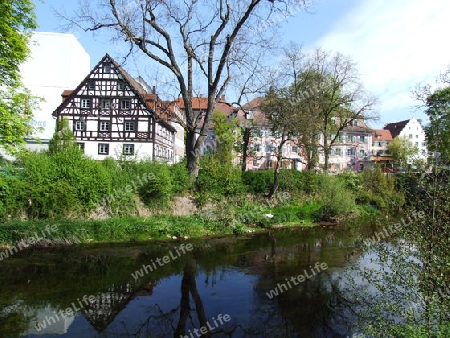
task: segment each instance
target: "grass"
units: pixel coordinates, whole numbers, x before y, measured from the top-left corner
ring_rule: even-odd
[[[112,242],[110,243],[175,238],[192,238],[215,235],[226,235],[259,230],[276,225],[281,225],[289,227],[296,226],[310,226],[314,224],[309,216],[303,219],[297,216],[304,207],[284,205],[271,208],[261,208],[248,214],[253,218],[247,222],[241,222],[237,225],[224,222],[221,218],[212,220],[200,215],[183,216],[165,215],[154,215],[150,217],[135,217],[113,218],[101,220],[61,220],[55,221],[47,220],[25,221],[9,221],[0,225],[0,247],[11,246],[22,240],[29,244],[30,238],[38,236],[56,242],[61,239],[65,239],[69,242],[91,243]],[[248,213],[248,209],[234,207],[236,216]],[[274,218],[264,218],[264,213],[272,213]],[[52,229],[50,232],[44,229]]]

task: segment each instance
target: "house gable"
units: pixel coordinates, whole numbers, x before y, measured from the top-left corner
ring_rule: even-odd
[[[58,119],[67,118],[72,124],[73,134],[83,148],[85,143],[90,146],[88,154],[98,158],[111,154],[113,148],[122,147],[124,154],[135,155],[135,149],[140,148],[145,155],[153,157],[154,159],[169,160],[173,159],[173,149],[175,129],[152,109],[147,98],[149,94],[140,83],[133,78],[107,54],[106,54],[78,86],[72,91],[63,91],[63,101],[53,114]]]

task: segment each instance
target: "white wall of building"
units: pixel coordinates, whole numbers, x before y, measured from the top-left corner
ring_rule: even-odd
[[[426,138],[425,132],[420,122],[415,118],[411,118],[399,134],[399,136],[404,137],[412,142],[419,150],[419,158],[425,160],[427,159],[427,155]]]
[[[135,155],[129,155],[130,158],[141,160],[153,158],[153,143],[124,142],[96,141],[78,141],[78,143],[84,143],[84,153],[90,157],[96,160],[102,160],[108,157],[112,157],[116,159],[120,158],[122,156],[123,146],[125,144],[134,144]],[[98,153],[98,145],[102,143],[109,144],[109,155],[102,155]]]
[[[51,113],[58,107],[62,100],[61,95],[64,90],[69,89],[74,89],[84,78],[90,71],[90,56],[78,41],[73,34],[69,34],[42,32],[34,32],[30,43],[31,54],[27,61],[20,66],[23,83],[34,95],[43,98],[45,101],[40,104],[40,108],[34,112],[34,117],[32,124],[43,128],[43,130],[35,135],[43,140],[47,140],[51,138],[53,134],[56,122]]]

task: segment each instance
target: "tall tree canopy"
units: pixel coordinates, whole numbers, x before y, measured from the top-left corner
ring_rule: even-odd
[[[414,164],[417,160],[417,155],[419,155],[419,150],[414,145],[408,138],[404,137],[396,136],[388,145],[388,149],[393,158],[394,162],[396,166],[404,169],[408,167],[409,164]]]
[[[377,100],[365,90],[358,76],[355,64],[350,58],[339,53],[331,53],[318,49],[305,56],[298,47],[287,49],[284,63],[286,67],[279,75],[292,81],[277,89],[273,88],[268,97],[273,96],[275,92],[278,99],[282,99],[283,103],[272,98],[270,106],[266,105],[265,112],[273,123],[274,127],[296,136],[296,140],[303,149],[307,164],[309,169],[313,169],[316,163],[318,150],[322,150],[324,154],[324,169],[328,170],[328,162],[332,147],[339,138],[340,132],[357,120],[376,119],[375,109]],[[278,118],[285,115],[287,118]]]
[[[30,0],[2,0],[0,3],[0,85],[15,85],[20,78],[19,70],[19,66],[27,57],[29,53],[29,31],[37,27],[34,13],[35,9],[33,2]]]
[[[33,2],[30,0],[1,0],[0,3],[0,145],[4,147],[7,152],[14,152],[17,146],[25,143],[25,137],[30,135],[34,129],[29,123],[32,118],[32,109],[36,103],[27,90],[23,88],[20,79],[19,65],[24,62],[29,54],[29,48],[30,30],[36,28],[35,9]]]
[[[242,77],[249,69],[254,70],[254,55],[262,55],[258,51],[270,47],[279,22],[308,5],[309,0],[251,0],[247,1],[237,0],[192,0],[182,1],[160,0],[156,1],[150,0],[83,0],[78,12],[71,18],[64,14],[71,24],[78,26],[87,31],[95,31],[101,29],[110,29],[115,33],[114,40],[126,40],[130,45],[130,52],[137,49],[150,59],[169,71],[176,81],[179,92],[184,102],[185,116],[187,166],[192,176],[196,177],[198,173],[198,155],[207,133],[215,106],[227,87],[234,77]],[[207,94],[208,105],[204,112],[204,124],[197,134],[199,114],[192,109],[192,100],[196,91]]]
[[[425,129],[427,140],[429,150],[435,152],[439,153],[441,161],[447,164],[450,163],[450,87],[446,87],[433,91],[435,92],[429,94],[425,101],[426,107],[426,113],[429,118],[429,125]]]

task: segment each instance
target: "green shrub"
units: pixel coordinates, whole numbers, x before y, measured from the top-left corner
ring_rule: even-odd
[[[170,205],[170,200],[173,196],[172,178],[169,165],[167,164],[153,161],[151,162],[141,162],[137,171],[138,175],[136,179],[140,177],[144,177],[144,174],[153,174],[153,179],[150,179],[139,188],[139,196],[146,206],[152,209],[162,208],[166,208]]]
[[[13,219],[19,217],[21,213],[25,211],[27,205],[26,201],[25,194],[29,189],[28,185],[21,179],[17,177],[11,177],[4,175],[0,175],[0,220],[6,220],[10,215]]]
[[[344,183],[335,176],[324,175],[320,175],[320,183],[319,185],[320,189],[318,202],[321,206],[320,213],[320,220],[326,220],[335,217],[342,216],[356,210],[355,197],[349,190],[345,188]]]
[[[241,171],[230,164],[222,164],[216,159],[214,155],[206,155],[201,158],[199,174],[196,181],[197,196],[202,204],[209,199],[221,200],[224,197],[240,195],[246,190],[243,184],[242,185]]]
[[[242,175],[242,181],[245,186],[250,193],[259,194],[267,194],[273,184],[274,174],[273,170],[260,170],[258,171],[245,171]]]
[[[182,161],[174,164],[170,166],[171,180],[172,178],[173,193],[178,195],[190,191],[192,188],[192,181],[188,173],[186,165],[187,164],[186,159]]]

